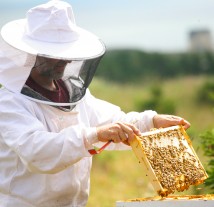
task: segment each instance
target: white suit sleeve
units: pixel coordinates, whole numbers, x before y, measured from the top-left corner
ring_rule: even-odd
[[[130,123],[136,126],[141,132],[145,132],[151,130],[149,129],[154,128],[153,121],[153,117],[157,114],[155,111],[149,110],[140,113],[136,112],[133,112],[125,113],[117,106],[105,101],[96,98],[89,93],[87,95],[87,105],[86,107],[90,109],[89,112],[89,117],[91,117],[91,126],[95,127],[107,124],[119,122],[123,122]],[[114,150],[123,149],[131,149],[125,145],[121,143],[119,144],[115,144],[111,143],[106,149]],[[98,142],[100,143],[96,143],[96,146],[101,147],[103,144],[103,142]],[[92,144],[95,142],[93,141],[90,143]]]
[[[42,122],[32,115],[34,109],[30,109],[30,102],[27,102],[25,107],[24,105],[17,102],[17,100],[13,100],[1,101],[0,112],[1,116],[0,123],[0,134],[1,142],[3,142],[13,151],[17,154],[30,171],[40,173],[56,173],[74,164],[84,157],[88,157],[91,156],[85,146],[84,140],[83,138],[87,133],[92,134],[94,133],[94,128],[86,128],[85,126],[77,125],[66,128],[57,133],[53,132],[49,132]],[[27,107],[31,111],[26,110]]]
[[[147,110],[143,112],[133,112],[125,113],[117,106],[105,101],[96,98],[89,93],[87,95],[87,105],[86,107],[90,109],[89,112],[89,117],[91,117],[91,125],[96,126],[94,127],[98,126],[111,123],[119,122],[124,122],[133,124],[142,132],[148,131],[152,128],[154,128],[153,121],[153,117],[157,114],[156,112],[151,110]]]

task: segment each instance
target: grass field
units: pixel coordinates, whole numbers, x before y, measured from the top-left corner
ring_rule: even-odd
[[[132,151],[118,151],[116,152],[104,152],[99,155],[95,155],[91,175],[91,191],[89,201],[87,207],[114,207],[116,201],[133,198],[152,196],[156,195],[148,179],[142,166],[141,167]],[[209,79],[214,81],[214,77],[201,77],[184,77],[171,80],[159,81],[158,83],[162,88],[164,95],[164,97],[172,99],[176,104],[176,114],[185,118],[191,122],[191,128],[187,131],[191,138],[196,151],[203,164],[206,165],[206,157],[204,157],[200,144],[200,139],[199,135],[206,130],[214,126],[214,115],[213,106],[199,104],[196,100],[197,90],[201,87],[203,83]],[[135,102],[140,96],[146,99],[150,97],[149,90],[152,84],[157,83],[152,81],[125,85],[114,84],[95,79],[90,88],[92,93],[97,97],[103,99],[120,106],[125,112],[135,110]],[[209,190],[202,185],[200,188],[191,188],[187,191],[180,193],[181,194],[198,194],[209,193]]]

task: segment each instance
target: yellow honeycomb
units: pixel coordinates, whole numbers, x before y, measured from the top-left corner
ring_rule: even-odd
[[[154,188],[159,196],[165,197],[177,191],[179,192],[188,189],[192,185],[197,185],[203,183],[208,176],[192,146],[191,140],[182,126],[175,126],[166,128],[159,129],[155,129],[149,132],[143,133],[140,137],[136,137],[136,138],[131,144],[132,149],[139,160],[147,169],[147,173],[150,178]]]

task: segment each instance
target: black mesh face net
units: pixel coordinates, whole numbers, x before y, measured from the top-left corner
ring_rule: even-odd
[[[101,58],[101,57],[97,58],[81,61],[83,62],[76,61],[72,61],[71,65],[76,65],[76,68],[74,69],[75,73],[72,74],[64,77],[63,79],[70,92],[70,103],[73,103],[79,101],[85,94],[86,90],[89,86],[93,78]]]
[[[69,95],[69,100],[65,103],[61,103],[55,102],[48,97],[43,94],[41,94],[37,88],[33,88],[26,84],[25,85],[22,90],[21,93],[28,96],[36,101],[37,101],[51,105],[60,107],[65,106],[75,106],[77,102],[81,100],[85,96],[86,90],[89,86],[93,78],[99,63],[103,55],[100,56],[95,58],[80,60],[67,60],[57,59],[41,56],[37,56],[35,64],[31,72],[30,77],[34,77],[34,80],[41,86],[46,85],[50,83],[62,82],[65,87]]]

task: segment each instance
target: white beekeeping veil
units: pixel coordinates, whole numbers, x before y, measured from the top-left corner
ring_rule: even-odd
[[[101,58],[105,52],[105,47],[98,37],[91,33],[81,28],[76,25],[71,5],[63,1],[53,0],[47,3],[35,7],[29,10],[25,19],[21,19],[10,22],[3,26],[1,31],[1,35],[4,41],[1,41],[0,56],[0,82],[3,86],[16,93],[20,93],[24,94],[29,98],[46,104],[62,106],[74,105],[83,98],[88,87],[95,73],[97,67]],[[67,88],[70,97],[68,103],[54,103],[39,94],[35,94],[29,87],[26,87],[25,83],[29,76],[33,67],[34,67],[38,57],[45,57],[51,59],[56,59],[68,61],[62,78]]]

